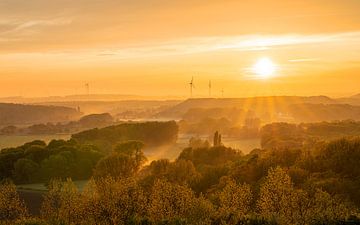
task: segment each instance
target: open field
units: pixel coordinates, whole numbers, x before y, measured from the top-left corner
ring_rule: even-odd
[[[165,158],[172,160],[176,159],[184,148],[188,147],[189,139],[193,136],[189,135],[182,135],[180,134],[177,141],[174,145],[168,145],[159,147],[149,148],[145,148],[144,151],[145,154],[148,159],[148,162],[158,159]],[[239,139],[235,138],[223,137],[222,141],[225,146],[233,148],[240,150],[245,154],[250,152],[256,148],[260,148],[260,138],[246,139]],[[199,136],[199,138],[204,139],[210,139],[206,136]]]
[[[37,183],[35,184],[31,184],[17,185],[18,192],[21,198],[24,200],[27,207],[31,215],[35,215],[35,216],[40,214],[41,202],[43,201],[43,197],[44,193],[48,190],[44,183]],[[74,181],[74,183],[80,191],[82,191],[86,185],[88,181],[86,180],[83,180],[79,181]]]
[[[45,184],[43,183],[35,183],[33,184],[29,184],[17,185],[17,189],[19,190],[26,191],[35,191],[42,192],[47,191],[47,188]],[[74,181],[74,183],[80,191],[82,191],[86,185],[88,181],[89,180],[80,180],[78,181]]]

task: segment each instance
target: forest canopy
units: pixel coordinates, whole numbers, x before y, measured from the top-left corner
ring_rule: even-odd
[[[159,159],[148,162],[143,151],[145,144],[138,140],[129,140],[115,143],[108,154],[103,155],[96,146],[78,142],[74,139],[69,141],[57,140],[46,144],[41,141],[35,141],[16,148],[2,150],[0,156],[3,167],[3,178],[9,178],[17,182],[21,180],[28,181],[40,178],[48,182],[48,190],[44,195],[38,217],[28,215],[26,207],[30,203],[22,201],[12,183],[6,182],[0,186],[6,191],[0,197],[3,202],[11,202],[14,198],[13,214],[6,214],[6,207],[0,205],[0,213],[6,221],[13,223],[26,220],[47,224],[274,224],[285,225],[290,224],[303,225],[359,223],[360,207],[360,137],[325,139],[327,131],[336,134],[356,134],[356,123],[349,121],[341,122],[293,125],[293,124],[273,124],[263,129],[264,134],[277,134],[285,141],[288,137],[292,142],[303,143],[292,137],[302,134],[302,138],[317,136],[310,145],[300,144],[295,146],[281,145],[269,145],[261,149],[255,149],[248,154],[226,146],[221,141],[221,134],[215,132],[213,144],[198,138],[192,138],[189,142],[189,146],[183,149],[175,160]],[[86,187],[79,190],[72,180],[88,179]],[[37,173],[43,170],[47,173]]]
[[[120,142],[131,140],[137,140],[142,142],[148,146],[157,146],[176,142],[178,133],[178,127],[175,121],[170,121],[166,122],[162,122],[126,123],[118,125],[111,126],[99,129],[97,128],[85,131],[72,135],[72,139],[73,139],[80,143],[93,144],[105,152],[110,152],[114,144]]]

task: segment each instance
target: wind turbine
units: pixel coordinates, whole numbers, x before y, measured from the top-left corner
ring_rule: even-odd
[[[212,87],[211,80],[209,80],[209,86],[208,84],[209,90],[209,97],[211,97],[211,89]]]
[[[189,84],[190,86],[190,95],[192,98],[193,94],[193,88],[195,88],[194,81],[194,79],[193,76]]]
[[[85,86],[87,96],[88,95],[90,94],[90,88],[89,83],[86,83]]]

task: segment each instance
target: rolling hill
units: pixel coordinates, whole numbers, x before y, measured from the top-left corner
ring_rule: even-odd
[[[204,98],[198,99],[194,98],[186,100],[175,106],[167,109],[159,113],[157,116],[158,117],[177,119],[181,119],[184,114],[191,108],[239,108],[247,110],[252,110],[256,112],[259,116],[263,115],[276,114],[280,112],[286,112],[289,106],[295,104],[337,104],[338,102],[334,99],[324,96],[312,96],[308,97],[288,96],[271,96],[267,97],[262,97],[240,98]]]
[[[54,123],[61,122],[65,122],[79,119],[82,114],[75,109],[67,107],[53,106],[28,105],[21,104],[0,103],[0,126],[11,125],[24,125],[53,122]]]

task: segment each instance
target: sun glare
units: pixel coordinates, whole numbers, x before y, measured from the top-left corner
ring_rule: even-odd
[[[275,73],[276,69],[276,65],[268,58],[261,58],[254,64],[252,69],[254,74],[259,78],[264,79],[270,78]]]

